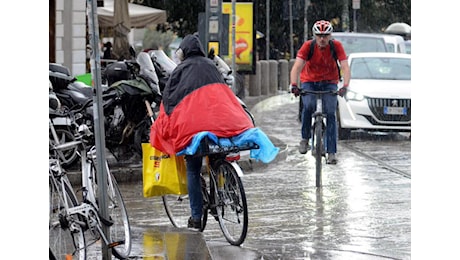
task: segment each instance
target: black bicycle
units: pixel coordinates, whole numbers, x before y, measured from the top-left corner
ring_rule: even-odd
[[[241,151],[260,148],[256,144],[252,143],[242,146],[229,146],[222,147],[215,144],[207,138],[204,138],[198,151],[195,156],[206,156],[206,171],[202,172],[201,181],[202,179],[203,210],[201,228],[203,232],[207,224],[208,214],[214,217],[219,223],[220,228],[227,241],[232,245],[238,246],[242,244],[246,237],[248,226],[248,212],[245,191],[240,177],[244,174],[237,162],[240,158],[239,153]],[[172,224],[176,227],[186,228],[188,217],[190,213],[190,207],[188,194],[185,195],[165,195],[162,197],[164,206],[167,214]]]
[[[315,159],[316,163],[316,187],[322,187],[322,158],[325,157],[324,136],[326,131],[326,127],[325,120],[326,116],[323,111],[322,100],[323,95],[330,94],[337,95],[337,90],[314,91],[302,89],[300,92],[301,95],[306,95],[310,94],[316,96],[316,111],[312,114],[313,120],[312,119],[311,138],[311,154]]]

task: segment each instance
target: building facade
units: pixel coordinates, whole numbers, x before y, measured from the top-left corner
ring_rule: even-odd
[[[69,68],[73,76],[83,74],[87,72],[87,59],[86,48],[87,44],[86,7],[86,0],[49,0],[50,4],[50,25],[49,62],[59,63]]]

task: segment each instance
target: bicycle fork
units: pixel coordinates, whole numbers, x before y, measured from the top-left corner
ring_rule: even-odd
[[[319,141],[321,144],[321,155],[325,157],[324,140],[324,136],[326,129],[326,127],[322,110],[322,98],[317,98],[316,109],[316,111],[311,115],[314,119],[313,124],[311,128],[311,133],[312,143],[311,148],[312,156],[316,156],[316,145]],[[316,129],[319,123],[320,124],[321,133],[321,140],[316,140],[315,128]]]

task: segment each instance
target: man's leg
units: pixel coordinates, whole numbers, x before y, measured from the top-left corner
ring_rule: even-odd
[[[337,126],[336,119],[337,101],[337,97],[338,96],[334,95],[327,94],[323,96],[324,110],[326,114],[326,140],[325,140],[328,156],[335,157],[337,150]],[[328,84],[325,90],[337,90],[337,85],[335,84]],[[330,163],[335,163],[331,161]],[[333,156],[330,154],[334,154]],[[334,159],[336,158],[331,158]]]
[[[196,222],[201,222],[203,203],[201,188],[201,179],[200,175],[202,166],[202,157],[196,157],[186,156],[187,180],[187,185],[189,196],[192,220]]]
[[[302,123],[301,128],[301,135],[302,139],[300,143],[299,150],[300,153],[305,154],[308,150],[308,141],[311,136],[311,128],[312,114],[316,105],[316,97],[313,95],[308,94],[308,95],[301,95],[303,107],[301,118]],[[313,90],[312,83],[302,83],[302,89]]]

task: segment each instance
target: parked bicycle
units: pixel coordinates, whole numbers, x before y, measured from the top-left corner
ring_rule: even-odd
[[[128,217],[124,202],[115,178],[110,172],[107,161],[105,163],[107,174],[107,198],[99,198],[98,190],[100,183],[97,182],[96,151],[94,144],[93,134],[85,124],[78,124],[78,133],[73,141],[63,143],[57,138],[56,131],[50,118],[49,131],[54,140],[50,141],[49,172],[49,185],[50,199],[49,208],[50,212],[49,223],[49,243],[50,251],[59,259],[77,259],[82,260],[86,259],[88,247],[101,239],[111,250],[114,256],[120,259],[128,258],[131,248],[131,235]],[[82,183],[81,188],[74,190],[64,170],[61,166],[59,152],[77,145],[81,161],[81,169]],[[101,216],[100,206],[104,201],[106,205],[108,218]],[[78,111],[70,111],[71,118],[77,118]],[[103,231],[104,226],[109,227],[110,233],[106,236]],[[81,194],[81,200],[77,200],[77,194]],[[50,117],[54,116],[50,112]]]
[[[322,99],[323,95],[328,94],[337,95],[337,90],[314,91],[303,89],[300,92],[301,95],[306,95],[311,94],[316,96],[316,111],[312,114],[313,120],[312,119],[311,138],[311,153],[315,160],[315,169],[316,167],[315,176],[316,180],[315,184],[317,188],[322,186],[322,158],[325,157],[325,146],[324,137],[326,130],[326,125],[325,120],[326,116],[323,110]]]
[[[248,226],[248,211],[245,191],[241,179],[243,172],[237,162],[240,157],[239,152],[252,149],[258,149],[257,145],[252,143],[244,146],[234,146],[222,147],[215,144],[207,138],[203,138],[200,148],[194,156],[206,156],[206,171],[202,173],[201,177],[202,181],[203,207],[202,222],[200,232],[205,230],[209,213],[219,224],[221,231],[228,242],[232,245],[238,246],[242,244],[246,238]],[[164,195],[162,198],[166,212],[172,224],[176,227],[183,228],[187,227],[187,222],[190,211],[190,207],[188,195]]]

